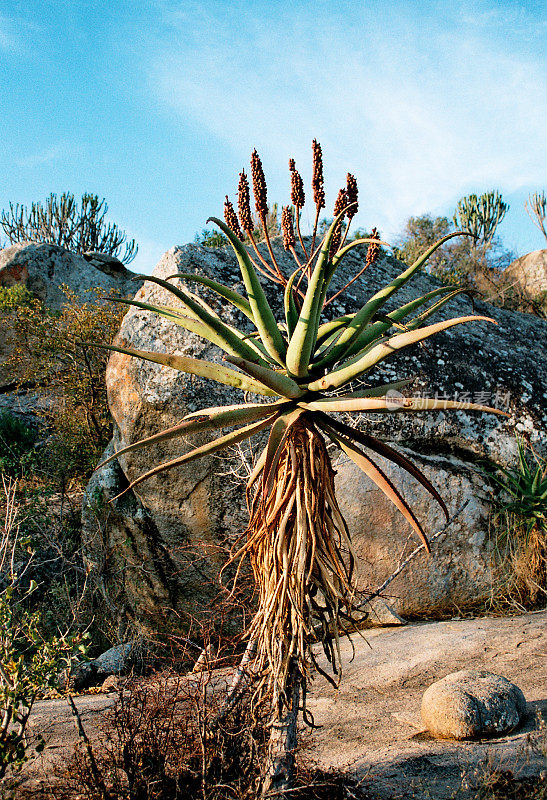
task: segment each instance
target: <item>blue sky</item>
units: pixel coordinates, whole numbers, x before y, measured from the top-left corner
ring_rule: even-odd
[[[366,228],[377,224],[384,237],[394,240],[408,216],[427,212],[451,215],[459,196],[498,188],[512,207],[499,230],[505,245],[520,254],[545,246],[545,241],[529,220],[522,205],[530,191],[547,188],[545,158],[547,15],[544,2],[511,0],[444,1],[406,0],[241,1],[98,0],[0,0],[0,43],[2,146],[0,153],[0,206],[44,198],[51,192],[94,192],[107,198],[111,217],[140,243],[140,253],[132,268],[150,272],[165,249],[191,240],[212,213],[221,216],[224,193],[234,197],[238,174],[255,146],[263,158],[271,201],[288,202],[288,157],[292,155],[308,184],[311,170],[311,139],[317,137],[323,148],[329,210],[348,170],[356,175],[360,190],[360,211],[355,223]]]

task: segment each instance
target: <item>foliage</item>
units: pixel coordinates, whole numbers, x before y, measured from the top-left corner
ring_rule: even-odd
[[[51,312],[36,301],[5,314],[3,323],[14,335],[14,351],[8,364],[16,379],[39,397],[35,412],[44,422],[36,428],[29,428],[15,416],[0,413],[0,473],[19,477],[18,500],[22,507],[19,517],[21,534],[34,554],[25,576],[35,582],[35,589],[24,601],[29,614],[40,612],[40,629],[46,639],[56,635],[58,626],[82,628],[89,624],[93,626],[94,646],[106,648],[112,644],[102,634],[100,618],[93,620],[99,601],[84,564],[81,536],[81,499],[78,493],[80,485],[85,482],[111,436],[111,418],[107,407],[104,377],[107,354],[89,346],[90,341],[110,341],[118,329],[121,315],[115,307],[100,298],[100,290],[95,290],[84,300],[79,300],[70,292],[66,291],[66,302],[60,312]],[[0,490],[0,511],[5,506]]]
[[[199,233],[195,234],[194,243],[205,247],[217,248],[227,246],[229,243],[225,236],[217,231],[206,228]]]
[[[37,587],[35,581],[28,579],[27,574],[33,555],[28,542],[19,536],[18,509],[15,504],[16,484],[4,481],[4,490],[8,500],[5,519],[0,534],[0,688],[0,780],[4,777],[8,768],[19,771],[29,757],[30,745],[26,735],[27,725],[34,702],[46,689],[55,687],[62,671],[69,669],[76,655],[86,653],[83,636],[60,632],[46,639],[43,634],[40,611],[28,611],[28,602]],[[39,738],[36,750],[43,748],[43,741]]]
[[[547,214],[547,199],[543,190],[541,193],[537,192],[531,194],[525,204],[525,208],[532,221],[543,234],[547,240],[547,231],[545,228],[545,222]]]
[[[311,644],[319,638],[336,677],[340,675],[338,632],[350,629],[357,600],[352,580],[353,558],[348,529],[338,507],[325,437],[337,446],[389,497],[428,548],[426,536],[412,509],[376,463],[373,455],[381,455],[406,470],[434,497],[449,518],[440,494],[410,461],[383,442],[346,425],[333,415],[338,412],[407,413],[447,410],[495,411],[476,404],[412,397],[393,403],[387,394],[394,384],[352,393],[351,384],[367,375],[376,365],[400,351],[464,322],[493,321],[486,317],[467,316],[430,324],[423,324],[461,290],[443,286],[384,315],[383,306],[455,232],[447,234],[358,310],[322,324],[321,317],[334,275],[348,253],[364,245],[375,248],[384,243],[373,237],[346,242],[350,221],[357,209],[357,186],[348,173],[347,188],[339,191],[331,224],[317,249],[304,250],[303,263],[294,250],[299,217],[283,209],[283,244],[294,256],[296,268],[290,277],[283,274],[271,246],[267,223],[267,187],[257,151],[251,157],[254,199],[270,257],[269,262],[254,246],[246,173],[240,173],[239,221],[228,199],[224,205],[227,223],[211,218],[230,241],[238,261],[247,296],[242,296],[206,277],[187,273],[164,279],[141,276],[163,288],[169,297],[169,305],[152,305],[132,299],[121,302],[155,313],[221,347],[229,366],[183,356],[139,351],[115,346],[110,348],[263,396],[261,402],[205,409],[189,414],[175,427],[124,448],[112,458],[155,442],[186,435],[229,428],[235,429],[139,476],[129,489],[151,476],[238,443],[269,428],[269,439],[247,484],[251,519],[245,538],[232,552],[231,563],[249,558],[257,587],[258,609],[247,630],[255,707],[270,702],[273,726],[264,791],[285,789],[291,780],[301,690],[306,721],[305,692],[313,667],[318,667]],[[205,302],[189,292],[182,280],[206,285],[243,313],[255,328],[253,336],[224,323]],[[316,218],[312,239],[315,243],[320,210],[325,207],[321,147],[313,141]],[[258,277],[259,271],[283,288],[284,320],[276,320]],[[249,236],[256,258],[243,245],[241,229]],[[291,175],[298,174],[291,159]]]
[[[0,312],[4,313],[16,311],[19,308],[32,306],[36,299],[34,295],[23,284],[15,284],[8,287],[0,286]]]
[[[453,218],[453,222],[455,227],[468,232],[472,234],[476,245],[480,245],[487,248],[492,241],[497,227],[503,219],[509,207],[498,192],[490,191],[479,196],[472,194],[459,200]]]
[[[111,434],[111,418],[108,410],[104,377],[107,358],[104,352],[90,345],[97,342],[110,342],[119,328],[121,313],[102,299],[100,289],[90,291],[88,299],[80,300],[73,291],[64,287],[66,300],[60,312],[53,312],[37,304],[19,308],[12,322],[15,335],[15,349],[10,362],[20,382],[37,386],[42,397],[47,400],[41,413],[55,434],[47,444],[43,467],[47,470],[54,469],[55,473],[64,480],[87,474],[93,467],[99,454],[109,441]]]
[[[36,465],[37,457],[35,450],[35,446],[37,438],[37,432],[23,423],[20,419],[8,412],[1,412],[0,417],[0,473],[15,477],[26,473]]]
[[[486,473],[498,490],[492,501],[495,511],[494,522],[497,550],[502,566],[508,566],[509,578],[504,577],[503,596],[525,607],[532,606],[547,598],[547,461],[539,456],[524,440],[518,440],[518,465],[512,469],[499,467]]]
[[[2,211],[0,218],[0,225],[11,243],[28,241],[52,243],[78,253],[96,251],[117,257],[127,264],[133,260],[137,253],[138,248],[134,240],[128,241],[125,233],[118,228],[116,224],[106,222],[108,207],[104,199],[99,200],[99,196],[87,193],[82,196],[80,208],[72,193],[64,193],[59,197],[52,193],[44,202],[33,202],[28,210],[26,206],[10,203],[8,211]]]
[[[450,240],[436,250],[428,260],[427,269],[429,273],[440,279],[443,283],[457,285],[491,295],[497,295],[504,284],[503,271],[514,258],[513,253],[504,249],[498,239],[494,237],[487,246],[474,246],[468,238],[458,241]],[[419,254],[452,231],[453,227],[447,217],[422,216],[409,218],[393,254],[406,263],[411,264],[418,258]],[[500,296],[507,300],[506,293]]]
[[[452,226],[447,217],[434,217],[427,214],[416,217],[410,217],[407,221],[403,232],[394,250],[394,255],[401,260],[408,264],[412,264],[424,251],[451,232]],[[437,249],[429,258],[427,264],[428,272],[439,277],[447,268],[452,255],[451,250],[453,246],[451,240]]]

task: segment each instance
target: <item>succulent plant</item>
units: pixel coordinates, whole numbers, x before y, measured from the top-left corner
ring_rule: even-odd
[[[500,509],[519,515],[523,520],[525,529],[528,533],[535,525],[540,525],[547,529],[547,462],[538,455],[529,447],[533,459],[527,458],[527,448],[524,440],[517,440],[518,454],[518,466],[514,469],[498,466],[495,472],[490,471],[486,473],[503,491],[509,497],[503,500],[497,497],[496,504]]]
[[[112,345],[112,349],[262,396],[262,401],[204,409],[186,415],[179,425],[121,449],[114,457],[157,442],[197,432],[231,430],[153,468],[133,481],[130,488],[158,473],[212,454],[269,428],[268,440],[247,483],[251,523],[233,551],[231,563],[249,557],[258,589],[258,609],[246,634],[257,649],[254,664],[256,698],[271,697],[276,719],[298,704],[298,691],[305,688],[316,660],[311,644],[319,639],[335,674],[340,674],[339,634],[349,626],[356,595],[352,580],[354,559],[349,532],[336,500],[333,471],[326,442],[333,442],[389,497],[428,549],[426,534],[412,509],[373,457],[379,455],[407,471],[430,493],[448,518],[446,507],[437,489],[406,457],[381,440],[342,422],[336,414],[359,412],[374,414],[422,413],[459,410],[501,413],[482,405],[418,397],[392,397],[390,390],[402,388],[408,380],[353,392],[351,383],[366,376],[381,362],[435,334],[467,322],[494,321],[484,316],[462,316],[426,325],[429,318],[462,290],[442,286],[385,314],[382,307],[416,274],[434,251],[457,232],[446,236],[355,311],[324,322],[321,317],[334,276],[349,252],[368,244],[367,268],[375,262],[381,242],[377,235],[343,244],[340,226],[347,219],[346,233],[356,205],[357,187],[354,177],[348,174],[347,188],[339,193],[334,219],[318,247],[314,249],[320,210],[325,206],[321,147],[313,140],[313,196],[317,212],[310,251],[297,255],[291,208],[283,212],[284,242],[295,258],[296,267],[290,276],[284,275],[267,240],[271,263],[252,257],[241,240],[241,231],[250,231],[249,187],[245,174],[241,172],[239,190],[239,226],[232,206],[227,199],[227,222],[211,218],[229,240],[237,259],[246,291],[245,297],[205,276],[183,273],[171,277],[206,286],[243,314],[255,328],[252,335],[224,322],[205,301],[187,289],[153,276],[140,276],[169,292],[177,306],[156,306],[135,300],[120,301],[161,316],[217,345],[225,353],[223,365],[181,355],[146,352]],[[257,212],[263,220],[267,214],[266,183],[256,150],[251,162]],[[284,320],[276,319],[257,273],[261,272],[283,288]],[[292,189],[298,237],[301,241],[298,217],[304,197],[301,181],[291,159]]]
[[[545,228],[545,221],[547,214],[547,199],[544,191],[540,192],[531,193],[525,203],[525,208],[532,221],[542,233],[546,240],[547,238],[547,231]]]
[[[509,207],[498,192],[490,191],[479,196],[472,194],[459,200],[453,219],[454,225],[473,235],[476,242],[481,242],[486,248],[491,243],[498,225],[503,219]]]
[[[115,224],[106,222],[108,205],[96,195],[86,193],[82,195],[80,208],[72,193],[64,193],[59,197],[53,193],[43,202],[32,203],[29,209],[23,205],[10,203],[9,210],[0,212],[0,226],[11,243],[28,241],[54,243],[74,252],[83,253],[94,251],[120,258],[127,265],[135,258],[138,248],[135,240],[127,241],[127,235]]]
[[[499,465],[482,471],[485,476],[495,484],[492,502],[494,511],[493,520],[497,560],[503,568],[499,598],[506,601],[516,601],[518,608],[532,607],[547,597],[547,461],[534,451],[533,447],[523,439],[517,439],[518,462],[515,468],[505,468]]]

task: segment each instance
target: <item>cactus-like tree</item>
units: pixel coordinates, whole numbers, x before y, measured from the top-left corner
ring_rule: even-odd
[[[244,172],[240,175],[238,216],[228,199],[225,205],[225,222],[211,217],[229,240],[236,255],[246,291],[245,297],[205,276],[184,273],[172,276],[178,283],[151,276],[140,276],[164,288],[176,305],[155,306],[136,300],[119,301],[159,315],[217,345],[225,354],[224,365],[180,355],[148,352],[112,345],[111,349],[203,377],[261,396],[263,401],[211,408],[188,414],[177,426],[125,447],[111,458],[161,441],[200,432],[231,429],[136,478],[131,487],[156,474],[213,453],[269,429],[268,440],[247,483],[250,519],[244,540],[235,547],[230,562],[249,558],[257,588],[258,608],[248,628],[247,670],[253,675],[254,700],[271,702],[272,738],[264,791],[281,790],[291,781],[297,714],[314,668],[319,669],[313,644],[319,640],[336,677],[340,675],[339,635],[350,627],[357,595],[352,580],[354,560],[349,531],[338,506],[327,440],[335,444],[388,496],[429,550],[426,534],[412,509],[375,460],[377,454],[408,471],[448,514],[439,492],[411,461],[384,442],[342,422],[337,413],[406,414],[464,410],[495,411],[477,404],[419,397],[391,399],[390,389],[403,387],[406,381],[353,391],[351,383],[370,373],[378,364],[417,343],[459,324],[492,320],[483,316],[464,316],[426,325],[428,318],[461,291],[452,287],[440,287],[385,314],[382,308],[413,276],[441,244],[457,234],[450,232],[357,310],[326,322],[321,320],[333,278],[350,251],[368,245],[366,267],[374,265],[381,243],[377,236],[344,243],[343,220],[350,222],[357,208],[357,184],[350,174],[336,201],[334,220],[316,248],[315,244],[320,210],[325,207],[321,148],[314,140],[313,194],[316,210],[311,246],[299,234],[299,214],[304,203],[302,180],[290,161],[293,211],[286,206],[282,211],[283,243],[297,264],[291,276],[283,275],[268,238],[266,185],[259,156],[253,152],[252,174],[256,213],[263,222],[270,260],[256,250],[254,258],[243,244],[244,234],[253,234],[249,186]],[[254,329],[252,336],[224,322],[212,308],[187,288],[190,283],[205,285],[246,316]],[[259,272],[284,288],[284,320],[277,320],[260,283]],[[303,252],[295,251],[298,238]]]
[[[33,202],[29,208],[23,205],[10,203],[9,211],[2,211],[0,218],[0,225],[11,243],[26,241],[53,243],[78,253],[96,251],[119,258],[126,264],[130,263],[137,254],[138,246],[134,240],[128,241],[127,236],[117,225],[106,221],[108,207],[105,200],[93,194],[83,194],[79,207],[72,193],[64,193],[59,197],[52,193],[44,202]]]
[[[479,196],[472,194],[459,200],[453,218],[454,225],[459,229],[473,235],[476,244],[488,248],[491,243],[498,225],[503,219],[509,207],[498,192],[490,191]]]
[[[547,214],[547,199],[544,191],[540,192],[531,193],[525,204],[525,208],[532,221],[539,229],[547,240],[547,231],[545,227],[545,222]]]

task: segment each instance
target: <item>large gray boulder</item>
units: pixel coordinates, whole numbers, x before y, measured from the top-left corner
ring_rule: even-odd
[[[527,296],[533,299],[547,296],[547,249],[542,249],[527,254],[518,258],[508,266],[504,272],[504,282],[511,284],[515,283]]]
[[[66,299],[61,288],[64,284],[81,299],[85,298],[87,290],[99,287],[108,292],[116,292],[123,296],[129,295],[133,296],[141,284],[130,281],[134,275],[118,259],[97,253],[80,255],[53,244],[44,243],[22,242],[0,250],[0,286],[9,286],[19,283],[24,285],[41,299],[49,308],[59,309]]]
[[[412,391],[496,405],[509,411],[509,419],[487,414],[447,413],[361,417],[359,426],[397,445],[418,464],[442,493],[452,515],[468,500],[467,506],[445,533],[435,541],[431,556],[421,555],[384,591],[389,605],[402,616],[448,612],[488,595],[492,581],[491,551],[487,536],[489,507],[485,494],[485,483],[475,466],[485,459],[511,464],[516,452],[515,432],[528,435],[541,450],[545,443],[545,405],[547,324],[535,317],[476,303],[476,311],[493,316],[499,325],[476,323],[460,326],[400,355],[370,376],[373,383],[415,375]],[[126,455],[93,477],[84,511],[86,530],[96,577],[121,613],[145,626],[151,616],[166,618],[164,609],[173,608],[183,615],[202,614],[207,600],[216,594],[215,581],[229,545],[244,531],[247,519],[243,486],[232,474],[242,467],[239,455],[205,459],[154,477],[107,505],[129,482],[157,463],[175,457],[191,444],[174,441]],[[121,354],[112,354],[106,376],[110,408],[116,424],[115,449],[175,424],[186,412],[209,406],[240,402],[241,394],[234,390]],[[403,518],[352,463],[337,461],[339,497],[358,551],[357,581],[362,590],[376,589],[417,544]],[[220,360],[218,349],[147,311],[130,309],[123,321],[117,342],[140,349],[170,352]],[[168,250],[153,273],[163,279],[177,272],[200,272],[243,292],[236,260],[229,248],[213,249],[189,245]],[[345,307],[333,302],[331,314],[354,310],[402,270],[401,262],[385,256],[348,290]],[[388,465],[387,473],[415,506],[430,535],[440,529],[444,518],[435,503],[409,476]],[[436,280],[420,272],[398,295],[397,305],[437,287]],[[143,302],[173,304],[162,289],[149,282],[136,295]],[[437,318],[473,313],[469,298],[458,297]],[[363,264],[359,256],[353,255],[333,287],[339,288]],[[203,295],[227,321],[243,323],[213,295],[204,290]],[[273,307],[280,308],[280,292],[272,285],[265,287]],[[293,263],[279,247],[279,260],[288,274]]]

